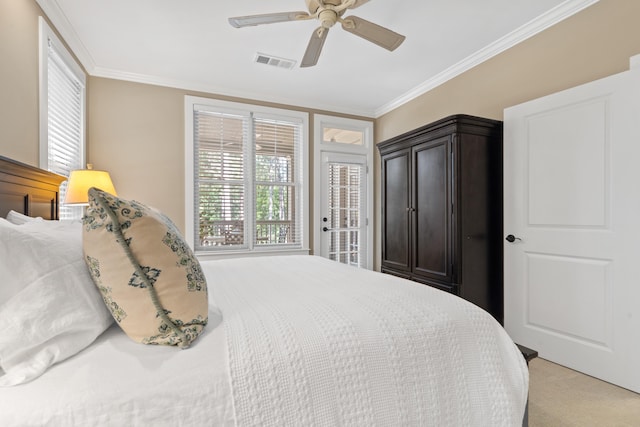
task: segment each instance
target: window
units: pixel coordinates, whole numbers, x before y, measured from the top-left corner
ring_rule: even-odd
[[[41,16],[39,20],[40,36],[40,167],[61,175],[68,177],[71,170],[83,168],[85,163],[85,91],[86,75]],[[77,219],[82,217],[82,207],[60,204],[60,219]],[[60,187],[60,201],[64,200],[66,181]]]
[[[187,237],[197,251],[202,253],[257,252],[280,250],[295,251],[306,250],[308,221],[306,204],[307,168],[307,115],[303,113],[192,97],[186,97],[186,125]]]

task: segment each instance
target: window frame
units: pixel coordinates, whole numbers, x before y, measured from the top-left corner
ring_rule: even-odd
[[[72,169],[82,169],[86,163],[86,74],[62,41],[58,37],[43,17],[39,15],[38,19],[39,33],[39,167],[59,174],[61,173],[49,164],[49,61],[49,48],[50,44],[69,71],[81,86],[80,97],[80,104],[79,133],[80,139],[78,148],[79,152],[79,163]],[[67,219],[80,219],[83,214],[83,208],[79,206],[68,206]],[[66,181],[61,185],[60,198],[60,204],[63,208],[63,199],[66,186]]]
[[[216,259],[234,257],[295,254],[309,254],[309,225],[310,221],[309,204],[309,114],[305,112],[200,97],[185,95],[185,237],[189,245],[200,259]],[[206,109],[223,113],[230,113],[250,116],[254,114],[259,118],[272,118],[289,119],[301,123],[300,130],[301,144],[299,157],[301,162],[300,168],[300,183],[297,187],[302,193],[296,197],[297,220],[300,230],[300,243],[294,246],[288,245],[280,247],[276,245],[263,247],[259,245],[255,246],[249,241],[246,248],[225,248],[221,250],[204,250],[196,245],[196,205],[195,194],[196,183],[195,170],[195,112],[197,108]],[[250,217],[246,216],[244,221],[250,221],[255,225],[255,199],[254,194],[255,176],[247,180],[252,183],[245,194],[245,205],[249,207]],[[255,152],[251,150],[251,165],[255,160]]]

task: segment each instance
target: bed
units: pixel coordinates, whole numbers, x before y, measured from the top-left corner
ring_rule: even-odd
[[[262,426],[343,425],[366,426],[522,426],[527,397],[528,375],[525,361],[502,327],[488,313],[457,297],[404,279],[339,264],[316,256],[275,256],[200,262],[208,287],[209,323],[188,349],[145,345],[132,341],[114,322],[82,350],[48,367],[40,376],[22,384],[0,388],[0,426],[124,426],[207,426],[212,425]],[[0,214],[4,216],[13,211],[23,215],[57,219],[59,176],[0,157]],[[7,307],[0,304],[0,318]]]

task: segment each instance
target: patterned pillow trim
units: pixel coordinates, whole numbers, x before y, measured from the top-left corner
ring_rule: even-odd
[[[161,304],[153,284],[133,254],[122,231],[119,220],[116,213],[112,210],[108,202],[103,196],[101,192],[95,188],[89,189],[89,196],[95,200],[100,206],[103,212],[106,212],[110,218],[112,223],[112,231],[116,237],[117,241],[121,246],[135,271],[135,274],[142,283],[142,287],[146,288],[159,318],[180,338],[179,347],[184,349],[188,348],[191,342],[196,337],[186,333],[173,321],[167,315],[168,311]]]

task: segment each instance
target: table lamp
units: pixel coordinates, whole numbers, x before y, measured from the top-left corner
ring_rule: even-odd
[[[88,191],[91,187],[95,187],[113,195],[117,196],[113,183],[108,172],[92,169],[91,165],[87,165],[87,169],[75,170],[71,171],[68,179],[66,192],[64,200],[64,204],[69,205],[84,206],[88,206]]]

